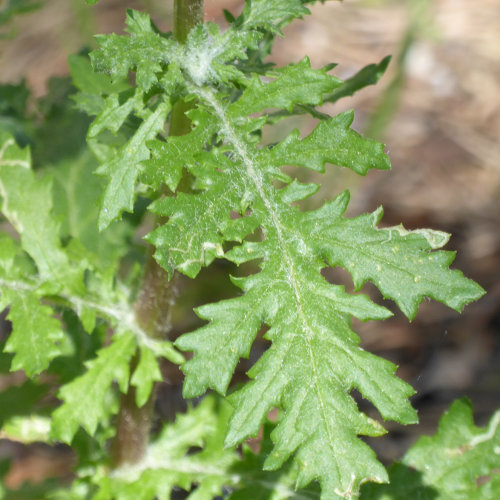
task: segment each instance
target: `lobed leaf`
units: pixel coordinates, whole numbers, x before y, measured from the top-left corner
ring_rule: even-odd
[[[14,353],[11,370],[24,370],[28,377],[32,377],[45,370],[53,359],[63,354],[67,349],[68,339],[63,331],[59,320],[53,317],[54,311],[49,307],[41,304],[39,298],[34,294],[24,290],[6,287],[2,292],[0,310],[8,305],[10,309],[7,317],[12,323],[13,328],[4,348],[5,352]]]
[[[51,434],[54,439],[70,444],[80,424],[90,435],[94,434],[98,425],[109,418],[116,410],[116,406],[113,402],[112,382],[117,382],[121,391],[126,392],[129,380],[129,365],[136,348],[136,340],[133,334],[127,332],[114,336],[112,344],[101,349],[97,354],[96,358],[87,363],[87,371],[83,374],[61,388],[58,395],[64,402],[53,414],[52,429]]]
[[[388,296],[394,295],[399,276],[377,279],[373,273],[382,260],[386,266],[393,258],[381,243],[392,236],[416,258],[428,261],[428,274],[440,273],[453,284],[454,299],[407,261],[398,257],[393,266],[414,282],[396,300],[410,316],[424,296],[432,296],[456,308],[482,294],[482,289],[450,269],[450,254],[429,252],[447,242],[440,232],[406,233],[395,229],[377,230],[378,213],[351,219],[342,218],[349,197],[345,193],[316,211],[303,213],[288,204],[309,195],[316,188],[293,183],[281,191],[271,185],[274,178],[290,184],[291,179],[280,172],[282,164],[300,164],[322,171],[326,162],[349,167],[362,175],[369,169],[390,167],[382,145],[363,138],[348,128],[353,119],[350,113],[320,123],[310,135],[300,141],[296,132],[272,148],[255,151],[251,132],[258,123],[247,115],[272,106],[287,107],[319,101],[326,89],[311,82],[311,91],[273,92],[277,80],[248,85],[239,99],[229,105],[205,87],[196,92],[203,106],[219,121],[222,147],[214,147],[197,158],[201,165],[190,169],[200,181],[201,192],[186,195],[182,193],[154,204],[153,210],[169,219],[166,225],[155,230],[149,238],[157,247],[156,258],[171,274],[175,268],[192,277],[221,251],[233,235],[225,229],[231,208],[243,215],[236,241],[241,241],[259,225],[265,240],[258,242],[245,241],[225,253],[226,258],[239,264],[259,258],[261,272],[234,282],[244,290],[244,296],[197,309],[198,314],[211,322],[199,330],[180,337],[175,344],[182,350],[195,352],[182,368],[186,375],[183,395],[195,398],[210,387],[224,394],[240,357],[247,357],[260,326],[265,323],[270,329],[265,335],[273,344],[248,373],[252,381],[229,397],[235,408],[226,442],[231,447],[257,432],[268,411],[278,405],[285,413],[272,435],[275,446],[264,466],[275,470],[291,457],[299,470],[297,486],[302,487],[314,480],[321,481],[324,498],[350,497],[366,481],[386,482],[387,474],[369,447],[356,437],[360,435],[380,435],[384,429],[359,411],[350,394],[354,387],[377,407],[383,418],[412,424],[417,418],[407,399],[413,390],[394,376],[395,366],[360,349],[359,340],[350,327],[351,315],[364,320],[387,318],[388,311],[371,303],[367,297],[348,294],[340,287],[328,284],[320,274],[327,258],[329,265],[343,264],[352,274],[358,289],[369,278]],[[304,89],[308,88],[308,75],[320,76],[328,83],[326,72],[313,73],[303,61]],[[219,249],[204,257],[204,249]],[[266,100],[268,86],[270,95],[279,98]]]
[[[117,149],[104,142],[95,145],[103,164],[98,171],[108,177],[100,217],[101,229],[132,207],[138,178],[157,190],[164,182],[172,191],[177,189],[184,167],[193,179],[190,191],[154,201],[149,208],[166,221],[146,238],[156,246],[155,258],[170,275],[177,270],[193,278],[218,256],[239,264],[258,260],[259,270],[247,277],[232,279],[244,292],[236,298],[201,307],[196,312],[209,324],[176,340],[179,349],[195,353],[182,367],[186,375],[183,395],[194,398],[211,388],[225,395],[239,359],[248,356],[259,329],[266,324],[271,346],[249,371],[250,382],[230,394],[234,409],[226,439],[227,446],[234,446],[256,434],[270,409],[280,407],[283,413],[271,435],[274,444],[263,466],[274,471],[291,459],[296,488],[319,480],[324,499],[353,498],[365,481],[385,482],[388,478],[384,468],[359,436],[378,436],[385,432],[381,424],[360,412],[352,396],[354,388],[373,403],[382,417],[406,424],[417,420],[409,401],[413,389],[394,376],[396,366],[364,351],[350,323],[353,316],[363,320],[387,318],[391,313],[361,294],[347,294],[343,287],[328,283],[321,274],[323,267],[341,265],[351,273],[357,290],[367,281],[373,282],[386,298],[392,298],[409,318],[413,318],[421,301],[429,296],[459,310],[484,291],[457,271],[449,270],[454,254],[437,250],[447,242],[447,234],[430,230],[408,231],[401,227],[378,229],[381,210],[354,218],[344,218],[348,197],[345,192],[315,211],[303,212],[291,204],[315,193],[317,185],[299,183],[280,170],[286,165],[298,165],[322,172],[326,163],[349,168],[363,176],[372,168],[389,169],[383,145],[363,138],[352,129],[352,112],[329,118],[314,107],[348,94],[376,80],[387,64],[387,59],[343,83],[327,73],[333,66],[314,71],[307,59],[285,68],[270,70],[261,61],[270,48],[269,33],[277,34],[290,19],[308,13],[303,0],[248,0],[241,16],[222,34],[214,24],[194,27],[183,46],[157,32],[146,14],[128,12],[128,37],[108,36],[99,39],[101,49],[92,55],[95,68],[122,79],[135,70],[138,90],[133,98],[128,94],[105,97],[89,135],[122,132],[129,116],[142,120],[137,133]],[[118,476],[101,481],[100,498],[166,498],[176,483],[188,490],[194,484],[189,470],[171,468],[170,452],[178,465],[191,463],[182,459],[188,448],[179,427],[176,435],[183,445]],[[301,139],[296,131],[274,147],[258,146],[261,127],[297,110],[305,110],[321,120],[311,134]],[[163,123],[174,101],[193,102],[190,113],[194,126],[185,137],[160,139]],[[145,401],[158,374],[154,355],[145,350],[131,382],[142,388],[137,401]],[[197,469],[199,486],[191,495],[192,499],[219,495],[225,472],[217,471],[216,477]],[[99,417],[83,424],[94,430]],[[152,464],[165,460],[161,474]],[[243,73],[254,66],[259,76]]]
[[[500,466],[499,448],[500,444],[500,411],[496,412],[485,427],[474,426],[472,406],[469,400],[464,398],[454,402],[441,419],[437,433],[433,436],[423,436],[407,452],[401,464],[395,464],[390,468],[391,484],[382,486],[368,485],[363,488],[361,499],[366,500],[374,499],[385,500],[404,498],[416,498],[442,500],[452,499],[457,500],[485,500],[497,498],[500,493],[500,481],[498,481]]]
[[[141,169],[141,162],[149,158],[149,151],[146,146],[146,142],[155,138],[157,134],[163,130],[165,120],[170,107],[167,103],[161,103],[143,122],[132,137],[112,155],[110,159],[104,163],[98,168],[97,173],[109,178],[104,192],[98,224],[101,231],[107,227],[113,221],[121,216],[122,210],[132,212],[136,185]]]
[[[376,224],[382,216],[382,209],[375,212],[351,219],[339,219],[334,223],[315,232],[321,239],[321,251],[331,266],[340,265],[351,273],[356,289],[360,289],[367,280],[373,282],[380,290],[385,298],[393,299],[406,316],[413,320],[417,312],[418,306],[426,296],[437,300],[458,311],[466,304],[481,297],[485,292],[477,283],[464,277],[460,271],[447,269],[456,255],[452,252],[432,252],[448,242],[449,235],[443,232],[426,229],[407,231],[401,226],[383,229],[377,229]],[[327,217],[338,210],[338,205],[344,211],[347,206],[348,194],[344,193],[329,205],[325,205],[318,213],[318,217]]]
[[[19,148],[12,137],[4,133],[0,133],[0,195],[2,199],[1,211],[20,235],[23,249],[32,257],[36,264],[42,279],[49,279],[58,276],[68,265],[67,258],[61,248],[58,225],[51,215],[52,207],[52,183],[50,178],[37,179],[31,169],[31,163],[29,150]],[[23,197],[17,194],[23,192]],[[27,198],[30,202],[26,203]]]
[[[253,0],[246,3],[244,11],[238,21],[246,27],[260,27],[275,33],[279,33],[279,26],[294,19],[310,13],[310,11],[303,5],[305,2],[298,0],[275,0],[271,2],[264,0]]]
[[[378,142],[365,139],[350,128],[354,117],[352,112],[346,112],[319,123],[312,133],[301,141],[298,130],[293,131],[286,139],[269,150],[263,152],[261,162],[266,162],[278,165],[298,165],[307,167],[320,172],[324,172],[324,166],[326,162],[349,168],[361,175],[365,175],[371,169],[390,169],[390,163],[384,152],[384,146]]]
[[[95,479],[100,490],[94,500],[118,499],[123,500],[150,499],[168,500],[173,489],[179,487],[188,491],[195,485],[198,485],[189,498],[193,500],[210,500],[222,494],[224,486],[234,482],[229,468],[239,459],[234,451],[224,449],[223,439],[230,409],[228,405],[216,405],[215,398],[206,398],[195,408],[189,409],[187,414],[177,416],[176,422],[166,425],[156,440],[150,444],[142,460],[135,464],[121,466],[110,475]],[[187,452],[194,448],[202,448],[201,451]]]
[[[269,82],[263,83],[258,76],[254,76],[239,99],[229,107],[228,112],[230,118],[235,119],[259,112],[267,108],[282,108],[290,110],[298,103],[305,105],[321,105],[324,94],[341,85],[341,81],[334,77],[327,74],[326,69],[316,70],[311,68],[309,58],[304,58],[301,62],[276,70],[270,71],[267,76],[276,78]]]
[[[131,37],[115,35],[99,35],[95,37],[101,49],[91,53],[92,64],[98,72],[107,72],[112,75],[114,79],[125,79],[130,71],[136,71],[137,84],[147,92],[158,80],[157,74],[161,72],[162,66],[171,59],[175,45],[173,41],[158,34],[153,28],[148,14],[129,9],[127,13],[126,23]]]
[[[131,378],[131,384],[136,387],[136,403],[139,408],[143,406],[148,400],[153,390],[154,383],[159,382],[163,380],[162,376],[155,353],[150,349],[144,346],[140,346],[140,357],[139,362]]]
[[[46,288],[53,292],[62,288],[62,284],[58,280],[67,272],[69,285],[74,284],[76,275],[70,267],[67,257],[62,249],[59,237],[59,228],[52,215],[52,187],[50,178],[36,179],[31,167],[29,151],[20,149],[9,135],[2,133],[0,137],[0,194],[2,198],[2,212],[20,235],[22,248],[30,255],[38,268],[39,275]],[[54,312],[50,306],[42,305],[36,291],[39,285],[25,279],[22,260],[15,261],[21,250],[10,238],[3,236],[2,241],[2,249],[0,253],[0,285],[2,289],[0,300],[0,310],[10,307],[8,318],[12,321],[13,329],[5,346],[5,351],[15,354],[12,361],[11,370],[23,369],[29,377],[33,377],[47,368],[52,360],[66,351],[68,340],[63,331],[59,320],[53,317]]]

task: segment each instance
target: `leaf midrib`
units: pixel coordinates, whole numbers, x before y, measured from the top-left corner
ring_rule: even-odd
[[[329,424],[329,420],[326,414],[325,402],[321,390],[321,384],[319,383],[318,370],[311,343],[314,333],[310,327],[303,310],[302,299],[297,281],[295,277],[294,265],[286,244],[280,219],[265,191],[261,177],[254,168],[252,157],[243,140],[239,137],[220,103],[212,92],[205,89],[197,89],[197,94],[210,105],[224,125],[221,131],[235,148],[235,152],[239,155],[247,170],[248,177],[254,185],[268,212],[271,224],[276,233],[281,253],[288,268],[289,282],[293,289],[297,306],[298,314],[306,334],[304,337],[307,347],[312,369],[312,376],[315,389],[319,401],[321,417],[328,436],[328,445],[334,455],[335,451],[331,444],[334,440],[334,434]],[[342,477],[335,462],[337,477]],[[261,225],[265,227],[265,222]]]

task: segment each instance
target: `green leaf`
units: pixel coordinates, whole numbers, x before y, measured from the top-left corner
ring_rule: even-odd
[[[317,233],[322,243],[320,243],[321,251],[331,266],[340,265],[351,273],[356,289],[360,289],[367,280],[373,282],[380,290],[385,298],[391,298],[411,320],[415,317],[419,304],[427,297],[437,300],[460,312],[464,305],[481,297],[485,292],[478,284],[464,277],[460,271],[447,269],[454,259],[455,252],[431,252],[445,245],[449,237],[447,233],[426,229],[407,231],[402,226],[380,229],[376,227],[383,214],[381,208],[375,212],[351,219],[339,219],[327,228],[321,228],[321,234]],[[338,205],[344,211],[347,206],[348,197],[346,192],[330,205],[326,205],[315,214],[313,212],[311,223],[318,217],[327,217],[338,210]]]
[[[221,494],[222,484],[233,486],[242,479],[229,476],[219,462],[222,433],[229,448],[256,434],[269,411],[275,407],[282,409],[262,466],[272,471],[284,466],[298,489],[319,480],[325,500],[357,497],[362,483],[388,481],[387,471],[359,436],[378,436],[386,432],[380,423],[359,410],[353,396],[354,389],[375,405],[382,419],[408,424],[417,420],[408,399],[414,390],[395,376],[396,366],[363,350],[351,324],[352,318],[382,320],[392,314],[363,295],[347,293],[343,287],[326,282],[321,271],[327,266],[343,266],[351,273],[357,290],[368,280],[378,286],[385,297],[393,299],[411,319],[424,297],[432,297],[458,310],[484,293],[480,287],[449,268],[454,254],[434,251],[446,244],[447,234],[429,230],[407,232],[402,227],[378,229],[381,211],[353,218],[344,218],[349,195],[345,192],[315,211],[303,212],[293,204],[316,192],[317,185],[299,183],[281,169],[292,164],[323,172],[326,162],[364,175],[372,168],[386,169],[390,166],[383,145],[363,138],[352,129],[352,112],[331,118],[314,107],[348,94],[377,79],[389,60],[367,68],[345,83],[328,74],[332,64],[316,71],[307,60],[272,71],[261,60],[270,51],[271,39],[291,19],[308,13],[303,0],[248,0],[241,16],[222,34],[214,23],[192,28],[184,46],[157,31],[146,14],[129,11],[127,21],[130,37],[113,35],[98,38],[101,48],[92,55],[95,68],[122,80],[135,70],[136,92],[101,93],[100,109],[88,137],[102,164],[99,172],[107,177],[99,223],[101,229],[132,207],[138,179],[157,191],[164,182],[174,192],[186,168],[191,186],[148,205],[162,224],[145,238],[156,246],[155,258],[171,276],[177,270],[193,278],[218,256],[240,265],[257,260],[245,269],[245,277],[232,279],[243,292],[237,297],[196,309],[206,325],[177,339],[179,349],[195,353],[181,368],[185,372],[184,397],[197,397],[212,388],[225,395],[240,357],[249,357],[254,339],[264,325],[271,345],[248,373],[250,380],[228,396],[235,409],[228,424],[218,424],[216,453],[210,460],[218,466],[208,471],[198,461],[204,452],[187,452],[192,445],[210,447],[204,430],[195,438],[196,424],[170,426],[168,445],[161,436],[139,464],[122,468],[117,474],[96,477],[100,498],[168,498],[175,485],[191,491],[190,498],[211,498]],[[305,110],[322,120],[306,138],[294,132],[275,146],[260,145],[261,128],[296,110]],[[155,354],[136,330],[142,356],[131,382],[138,387],[137,403],[145,402],[158,375]],[[165,139],[163,123],[174,102],[189,103],[193,128],[185,136]],[[270,490],[269,498],[285,496],[285,490]],[[140,122],[137,133],[130,137],[129,125]],[[92,430],[102,418],[96,418],[88,428]],[[161,117],[152,118],[163,105]]]
[[[39,300],[34,294],[22,289],[17,290],[13,287],[4,289],[2,293],[0,309],[8,304],[10,308],[7,318],[12,321],[13,328],[5,346],[5,352],[15,353],[11,366],[11,370],[24,370],[29,377],[39,374],[49,366],[51,360],[63,354],[66,349],[67,338],[62,330],[59,320],[53,317],[53,310],[49,307],[41,304]]]
[[[42,282],[56,280],[67,273],[68,286],[72,284],[76,275],[71,269],[66,255],[62,250],[59,235],[59,228],[52,215],[52,188],[50,178],[36,179],[31,169],[29,151],[20,149],[9,135],[1,133],[0,138],[0,194],[2,198],[2,212],[20,235],[22,248],[30,254],[37,266]],[[36,291],[37,285],[25,280],[23,271],[15,261],[15,256],[21,252],[12,241],[4,236],[1,254],[0,285],[2,289],[0,300],[0,310],[10,306],[8,318],[12,321],[13,329],[6,343],[5,352],[15,353],[11,365],[11,370],[23,369],[29,377],[33,377],[47,368],[52,360],[66,351],[68,346],[68,340],[62,330],[59,320],[53,317],[54,311],[48,305],[42,305]],[[47,289],[56,290],[62,288],[60,282],[46,284]]]
[[[391,60],[391,56],[386,56],[380,63],[367,65],[353,76],[343,82],[340,86],[324,97],[325,102],[335,102],[344,97],[350,96],[367,86],[376,84],[385,72]]]
[[[494,414],[485,428],[474,426],[472,406],[469,400],[464,398],[453,403],[448,412],[441,418],[437,434],[431,437],[421,437],[405,456],[404,463],[422,472],[424,483],[435,487],[439,492],[441,498],[465,499],[482,497],[478,494],[482,488],[476,482],[482,476],[491,477],[500,467],[500,457],[498,450],[500,443],[500,410]]]
[[[158,381],[162,381],[162,375],[154,352],[146,347],[141,346],[140,351],[140,358],[139,363],[132,376],[131,380],[131,384],[136,387],[136,402],[138,407],[142,407],[148,400],[153,388],[154,382]]]
[[[94,498],[98,500],[118,499],[123,500],[150,500],[154,498],[161,500],[169,500],[172,489],[177,486],[188,491],[196,484],[196,490],[188,497],[193,500],[210,500],[222,494],[224,486],[234,482],[230,472],[231,465],[238,460],[238,455],[232,450],[224,449],[223,441],[230,409],[228,405],[216,405],[215,398],[205,398],[196,408],[188,410],[187,414],[177,416],[175,423],[166,425],[159,436],[148,448],[142,460],[136,464],[125,465],[115,470],[112,475],[97,478],[96,482],[99,487],[99,492]],[[202,449],[202,451],[187,452],[194,447]]]
[[[96,172],[108,178],[102,202],[102,206],[99,216],[99,230],[104,230],[114,220],[121,216],[122,211],[132,211],[135,197],[135,187],[141,168],[141,162],[149,158],[149,151],[145,143],[154,138],[159,132],[163,130],[164,124],[169,108],[168,103],[160,103],[154,112],[151,112],[127,143],[120,147],[110,159],[98,168]],[[123,117],[118,110],[119,120]]]
[[[374,499],[387,500],[405,498],[418,498],[442,500],[473,500],[497,498],[500,493],[500,483],[497,478],[500,467],[500,410],[494,414],[486,427],[475,427],[473,420],[473,414],[471,402],[465,398],[455,402],[440,420],[438,432],[434,435],[421,437],[408,451],[401,464],[396,464],[390,469],[391,477],[391,484],[381,486],[369,485],[363,488],[362,500]],[[408,468],[420,477],[420,482],[407,483]]]
[[[108,72],[115,80],[124,79],[128,76],[129,71],[136,71],[137,85],[147,92],[158,80],[157,74],[161,71],[163,64],[167,63],[175,54],[175,42],[161,36],[153,30],[148,14],[128,9],[126,22],[130,36],[119,36],[115,34],[95,36],[100,49],[91,53],[91,58],[94,68],[100,72]]]
[[[97,357],[87,363],[87,372],[61,388],[58,395],[63,400],[63,404],[53,413],[52,430],[52,438],[70,444],[80,424],[92,436],[95,432],[98,424],[108,419],[116,410],[113,400],[113,392],[112,383],[116,382],[122,392],[126,392],[128,386],[130,361],[136,349],[136,343],[135,336],[129,332],[114,336],[112,344],[102,349],[97,353]]]
[[[352,123],[354,116],[352,112],[347,112],[320,123],[309,136],[300,141],[298,129],[294,131],[283,141],[270,150],[263,153],[261,162],[270,162],[281,165],[287,164],[304,166],[320,172],[324,172],[324,166],[326,162],[349,168],[361,175],[366,175],[369,169],[375,168],[382,169],[390,169],[390,163],[384,152],[384,146],[380,143],[362,138],[359,134],[349,128]]]
[[[290,109],[295,105],[319,103],[327,88],[312,82],[332,83],[325,71],[311,71],[307,61],[283,71],[284,79],[294,70],[293,81],[306,82],[297,89],[279,78],[265,83],[258,80],[247,86],[240,98],[229,104],[206,86],[195,92],[204,107],[220,124],[219,138],[223,145],[211,148],[197,158],[201,165],[190,168],[201,188],[197,193],[179,195],[153,203],[152,210],[169,218],[168,222],[148,237],[157,247],[156,258],[170,274],[176,269],[192,277],[222,251],[226,241],[243,239],[259,226],[265,238],[260,242],[244,241],[223,255],[238,264],[259,258],[261,272],[235,281],[245,295],[197,309],[198,315],[210,324],[179,338],[175,344],[183,351],[194,351],[194,356],[181,367],[186,375],[183,395],[195,398],[210,387],[224,394],[240,357],[247,357],[261,324],[269,326],[266,337],[273,344],[247,374],[253,380],[229,397],[235,408],[226,442],[231,447],[256,434],[269,409],[278,406],[285,411],[272,436],[275,446],[264,467],[275,470],[291,457],[299,471],[296,484],[300,488],[317,479],[333,499],[356,494],[364,481],[386,482],[386,472],[371,450],[357,436],[383,434],[382,426],[359,411],[350,394],[354,388],[375,405],[384,418],[407,424],[416,422],[416,414],[407,401],[413,389],[394,376],[395,366],[362,350],[349,322],[352,315],[363,320],[386,318],[391,314],[362,295],[348,295],[342,287],[328,284],[320,274],[326,260],[333,266],[345,261],[357,287],[371,278],[388,298],[401,280],[396,275],[376,280],[373,274],[382,260],[386,266],[394,253],[382,244],[391,237],[412,250],[417,259],[429,259],[429,273],[441,273],[441,279],[451,283],[453,291],[448,293],[404,259],[396,258],[401,274],[412,281],[397,299],[403,310],[411,314],[425,295],[433,297],[457,308],[481,295],[482,289],[455,271],[449,271],[450,254],[429,252],[445,243],[442,233],[426,231],[408,234],[398,229],[378,230],[379,212],[353,219],[342,218],[349,196],[345,193],[314,212],[302,212],[288,204],[309,195],[315,187],[303,187],[279,171],[282,164],[300,164],[322,171],[326,161],[348,167],[363,175],[370,168],[389,168],[382,145],[362,138],[350,129],[352,113],[321,122],[310,135],[300,141],[296,132],[276,147],[255,151],[255,139],[247,132],[263,125],[247,115],[274,106]],[[274,178],[290,185],[280,190],[272,186]],[[233,222],[228,216],[231,208],[243,217]],[[376,242],[372,254],[367,251],[372,240]],[[230,230],[238,220],[239,232]],[[291,89],[276,92],[275,86]]]
[[[130,239],[134,229],[131,224],[126,221],[116,222],[102,232],[98,231],[97,221],[99,212],[98,204],[104,189],[104,181],[94,174],[96,163],[90,152],[86,151],[71,160],[64,160],[49,171],[53,178],[54,204],[53,210],[55,217],[61,219],[61,234],[62,238],[73,237],[95,256],[92,260],[92,264],[103,270],[115,265],[119,259],[128,251]],[[75,252],[77,243],[73,239],[73,243],[69,249]],[[79,254],[78,259],[86,258]]]
[[[66,256],[62,250],[59,238],[59,228],[52,215],[52,183],[50,178],[46,177],[37,180],[31,168],[29,149],[20,149],[8,134],[0,133],[0,194],[2,201],[1,211],[20,235],[23,249],[30,254],[37,266],[42,279],[48,279],[60,275],[62,269],[66,269],[68,264]]]
[[[268,108],[282,108],[291,110],[296,103],[307,105],[318,105],[322,103],[324,94],[341,85],[340,80],[326,73],[326,69],[316,70],[311,68],[309,58],[304,58],[300,63],[276,70],[271,70],[267,76],[276,78],[272,82],[262,83],[259,77],[255,76],[241,96],[235,103],[230,106],[228,113],[231,118],[245,117],[249,114],[259,112]]]
[[[279,33],[279,25],[292,20],[292,19],[301,17],[310,13],[301,0],[274,0],[270,2],[267,0],[254,0],[247,2],[241,17],[236,21],[242,23],[246,27],[261,27],[273,32]]]

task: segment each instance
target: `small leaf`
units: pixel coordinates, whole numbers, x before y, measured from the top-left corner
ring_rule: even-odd
[[[68,340],[61,327],[60,321],[53,317],[53,311],[50,307],[41,304],[38,298],[32,293],[5,288],[2,292],[2,305],[9,304],[10,308],[8,319],[12,321],[13,329],[7,341],[5,348],[6,352],[15,353],[11,366],[11,371],[24,370],[29,377],[33,377],[46,369],[52,360],[65,352]]]
[[[306,58],[297,64],[288,66],[279,70],[270,71],[269,76],[277,79],[264,84],[256,75],[252,80],[240,98],[230,106],[228,112],[231,117],[245,116],[269,108],[279,108],[292,109],[295,104],[304,104],[317,105],[322,103],[323,95],[341,84],[340,80],[326,73],[325,69],[319,70],[311,69],[309,60]]]
[[[115,80],[127,79],[129,71],[136,71],[136,84],[146,92],[158,81],[158,75],[161,71],[161,67],[176,55],[176,42],[170,39],[161,36],[153,30],[149,16],[145,13],[128,9],[126,22],[131,36],[119,36],[115,34],[107,35],[100,35],[95,37],[100,48],[90,54],[93,67],[100,72],[109,72]]]
[[[324,172],[324,166],[326,162],[339,166],[346,167],[361,175],[365,175],[369,169],[375,168],[383,170],[390,169],[390,163],[384,152],[384,146],[377,142],[365,139],[350,128],[354,117],[352,112],[347,112],[319,123],[312,133],[300,141],[298,130],[294,131],[282,142],[272,148],[268,154],[263,153],[261,161],[279,164],[299,165],[307,167],[320,172]]]
[[[163,129],[166,116],[169,110],[169,105],[162,103],[145,120],[127,143],[121,147],[111,159],[99,167],[97,172],[109,179],[105,189],[99,219],[99,231],[105,229],[114,220],[120,217],[123,211],[132,211],[135,197],[135,186],[141,170],[141,162],[149,158],[149,151],[145,143],[154,138]]]
[[[384,74],[391,60],[391,56],[386,56],[380,63],[367,65],[352,77],[344,81],[340,86],[324,97],[325,102],[335,102],[344,97],[353,95],[353,94],[367,86],[376,84]]]
[[[98,425],[109,418],[115,409],[111,406],[109,396],[113,394],[112,383],[116,381],[121,391],[125,392],[128,386],[130,361],[136,349],[136,343],[134,335],[127,333],[115,336],[111,345],[102,349],[97,353],[97,357],[87,363],[87,370],[84,374],[62,387],[58,395],[63,400],[63,404],[53,413],[52,432],[53,438],[70,444],[80,425],[92,436],[95,432]]]
[[[158,381],[162,381],[162,377],[156,357],[153,351],[145,347],[141,346],[140,351],[140,358],[139,363],[132,376],[131,380],[131,384],[136,387],[136,403],[139,408],[145,404],[149,398],[153,389],[154,382]]]
[[[197,486],[188,498],[202,500],[211,500],[221,495],[227,485],[234,483],[230,468],[238,459],[238,455],[232,450],[224,450],[223,439],[231,407],[226,404],[216,404],[214,398],[207,397],[195,408],[190,408],[186,414],[177,416],[175,423],[165,425],[157,439],[149,446],[142,460],[135,464],[126,465],[114,470],[112,475],[95,479],[100,491],[95,498],[102,500],[116,498],[123,500],[150,499],[154,498],[165,499],[170,498],[172,489],[180,487],[188,492]],[[188,453],[189,449],[202,447],[202,451],[193,451]]]
[[[255,27],[262,27],[270,31],[279,32],[277,25],[281,24],[294,18],[298,18],[310,13],[308,9],[304,6],[304,2],[300,0],[274,0],[270,2],[267,0],[252,0],[252,2],[247,2],[244,11],[238,21],[242,22],[244,26]]]
[[[486,427],[475,427],[473,420],[472,405],[468,399],[464,398],[454,402],[441,419],[437,433],[433,436],[422,436],[408,451],[401,464],[396,464],[390,468],[391,484],[378,486],[370,485],[363,488],[362,500],[378,499],[397,500],[401,498],[422,498],[431,500],[492,500],[500,495],[500,483],[497,478],[500,467],[500,410],[494,414]],[[408,481],[408,469],[417,475],[418,480]]]

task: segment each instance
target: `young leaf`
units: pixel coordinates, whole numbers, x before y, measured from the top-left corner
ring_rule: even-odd
[[[193,500],[210,500],[222,494],[224,487],[236,481],[231,474],[231,467],[239,458],[233,450],[224,449],[223,441],[230,409],[228,405],[216,405],[215,398],[205,398],[196,408],[188,410],[188,414],[178,415],[175,423],[166,425],[159,436],[148,448],[143,459],[136,464],[125,465],[114,471],[112,475],[96,478],[99,491],[94,500],[106,500],[118,498],[122,500],[153,499],[167,500],[176,486],[188,491],[195,485],[198,485],[189,498]],[[203,450],[188,453],[193,446]]]
[[[423,436],[408,451],[401,464],[396,464],[390,468],[391,485],[368,485],[363,488],[362,500],[378,499],[391,500],[402,498],[419,498],[441,500],[485,500],[497,498],[500,494],[500,483],[498,479],[500,467],[500,410],[495,413],[485,428],[474,426],[472,406],[469,400],[465,399],[456,400],[440,420],[438,432],[433,436]],[[403,479],[409,477],[409,473],[405,472],[405,467],[421,478],[411,483]]]
[[[147,401],[153,389],[154,382],[158,381],[162,381],[162,375],[154,352],[145,346],[141,346],[140,351],[140,358],[139,363],[132,376],[130,383],[136,387],[136,403],[139,408],[143,406]]]
[[[275,33],[279,33],[279,25],[310,13],[308,9],[302,4],[306,3],[301,0],[275,0],[271,2],[264,0],[252,0],[251,2],[247,2],[244,10],[237,22],[242,23],[245,27],[254,28],[260,27]]]
[[[162,66],[167,63],[176,55],[175,51],[176,43],[171,39],[159,35],[153,28],[148,14],[128,9],[126,23],[131,36],[105,35],[95,36],[101,49],[90,54],[94,68],[100,72],[108,72],[115,80],[126,79],[130,71],[137,71],[136,81],[138,86],[147,92],[158,80],[157,74],[161,72]]]
[[[53,413],[52,430],[52,438],[70,444],[80,424],[92,436],[95,432],[98,424],[108,419],[116,409],[113,403],[113,396],[112,383],[116,381],[122,393],[127,390],[129,379],[129,367],[130,361],[136,349],[136,340],[134,335],[126,332],[115,336],[112,344],[100,350],[95,358],[87,364],[87,372],[61,388],[58,396],[65,402]]]
[[[7,341],[5,348],[6,352],[15,353],[11,366],[11,370],[24,370],[29,377],[39,374],[49,366],[50,361],[64,353],[66,346],[67,339],[59,321],[53,317],[53,310],[49,307],[41,304],[36,295],[25,290],[12,288],[3,289],[0,305],[1,310],[7,305],[11,307],[7,318],[12,321],[13,329]]]
[[[97,173],[109,178],[103,197],[101,210],[99,216],[99,230],[103,230],[114,220],[120,217],[122,211],[132,211],[135,197],[135,189],[141,166],[141,161],[149,159],[149,151],[145,144],[163,130],[164,124],[169,108],[168,103],[161,103],[154,112],[151,112],[128,142],[117,150],[111,159],[99,167]],[[121,120],[123,116],[117,107],[113,120]],[[107,127],[115,128],[114,122],[109,122],[107,117],[106,122]]]

